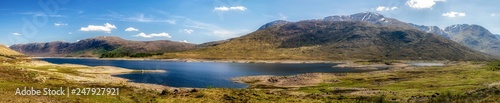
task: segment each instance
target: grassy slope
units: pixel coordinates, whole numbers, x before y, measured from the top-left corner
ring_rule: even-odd
[[[317,86],[300,88],[293,91],[317,94],[334,94],[332,95],[322,95],[325,96],[331,96],[336,98],[351,99],[364,95],[380,96],[383,95],[386,100],[393,100],[397,102],[417,101],[422,100],[428,102],[494,102],[500,100],[500,85],[489,87],[490,84],[500,82],[500,61],[495,64],[488,64],[491,65],[496,65],[496,67],[490,66],[484,67],[483,64],[465,63],[457,65],[445,67],[428,67],[416,68],[405,70],[396,70],[385,72],[355,73],[338,74],[327,78],[325,81],[337,81],[335,82],[326,82]],[[371,93],[356,93],[357,90],[349,89],[350,88],[364,88],[373,92]]]
[[[11,56],[15,56],[24,55],[22,54],[10,49],[7,47],[3,45],[0,45],[0,55]]]
[[[256,60],[291,60],[289,59],[298,60],[327,60],[326,54],[317,50],[319,46],[307,46],[296,48],[279,48],[280,42],[277,37],[273,36],[271,32],[267,31],[257,31],[251,34],[254,35],[247,35],[221,44],[216,46],[212,46],[200,49],[189,51],[182,52],[178,53],[167,53],[159,58],[181,58],[204,59],[233,59]]]
[[[462,46],[450,40],[440,38],[436,35],[428,34],[417,30],[393,27],[381,27],[359,22],[328,22],[305,21],[285,25],[270,27],[270,28],[256,31],[244,36],[232,39],[214,46],[189,51],[173,53],[167,53],[163,56],[157,58],[183,58],[206,59],[233,59],[256,60],[351,60],[361,59],[414,60],[483,60],[491,57],[485,55]]]
[[[73,70],[76,68],[62,68],[60,67],[56,68],[44,66],[40,67],[29,66],[23,65],[10,65],[2,64],[0,67],[0,94],[2,98],[0,98],[0,102],[115,102],[119,101],[124,102],[147,101],[154,100],[155,93],[142,90],[135,90],[132,88],[128,88],[121,85],[111,84],[85,84],[70,82],[61,77],[45,73],[24,70],[23,68],[27,68],[46,71],[49,69],[58,69],[57,73],[58,72],[76,75],[76,71]],[[22,96],[14,95],[17,88],[22,88],[24,87],[32,87],[40,89],[43,88],[51,88],[56,89],[59,87],[67,88],[66,87],[74,88],[95,87],[99,87],[120,88],[123,95],[117,96],[72,96],[68,97],[64,96]],[[18,63],[30,60],[8,60],[7,63],[13,64]]]

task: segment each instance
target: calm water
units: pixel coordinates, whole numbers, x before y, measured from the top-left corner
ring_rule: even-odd
[[[77,64],[93,66],[113,66],[138,70],[165,70],[168,72],[162,73],[139,73],[116,75],[116,76],[129,79],[134,82],[160,84],[175,87],[196,87],[201,88],[212,87],[235,88],[244,88],[248,85],[230,82],[230,78],[243,76],[260,75],[291,75],[305,73],[323,72],[326,73],[351,72],[363,72],[365,71],[348,68],[333,68],[331,67],[337,64],[260,64],[238,63],[225,63],[203,62],[171,62],[152,60],[139,61],[131,60],[109,60],[87,59],[56,58],[55,58],[41,58],[39,59],[56,64]]]

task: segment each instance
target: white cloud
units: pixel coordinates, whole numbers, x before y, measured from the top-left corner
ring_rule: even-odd
[[[492,17],[494,17],[498,15],[494,13],[493,13],[489,15]]]
[[[280,13],[279,14],[279,19],[282,20],[286,20],[287,18],[288,17]]]
[[[152,15],[139,14],[135,15],[126,15],[114,12],[109,13],[111,14],[104,15],[108,18],[95,18],[93,19],[108,20],[116,20],[132,22],[141,22],[145,23],[156,22],[162,22],[172,24],[176,24],[176,20],[172,19],[161,18],[161,17],[159,18]],[[113,19],[108,19],[111,18]]]
[[[178,42],[188,43],[190,43],[186,40],[183,40],[181,41]]]
[[[22,34],[15,32],[11,34],[14,34],[12,35],[18,36],[22,35]]]
[[[158,37],[162,37],[171,38],[171,36],[167,33],[164,32],[160,33],[158,33],[146,34],[142,32],[136,35],[134,35],[132,36],[139,37],[147,38]]]
[[[130,17],[126,18],[126,21],[142,22],[165,22],[171,24],[176,24],[176,21],[175,20],[165,19],[156,19],[152,16],[147,17],[146,18],[144,14],[140,14],[134,17]]]
[[[67,33],[70,34],[72,34],[72,32]]]
[[[186,25],[184,26],[191,28],[195,28],[209,31],[211,32],[207,34],[209,34],[217,36],[221,38],[227,38],[236,37],[238,33],[239,34],[246,33],[249,31],[247,30],[230,30],[223,28],[219,27],[219,26],[202,22],[192,20],[188,19],[186,19]]]
[[[138,31],[140,30],[132,27],[129,27],[124,30],[126,31]]]
[[[63,23],[54,23],[55,26],[67,26],[69,24]]]
[[[216,7],[212,10],[217,11],[245,11],[248,9],[246,7],[242,6],[235,6],[229,7],[224,6],[220,7]]]
[[[69,16],[61,15],[47,15],[46,13],[40,12],[22,12],[20,13],[16,13],[14,14],[27,15],[40,16],[44,16],[58,18],[66,18]]]
[[[466,14],[462,12],[458,12],[450,11],[452,12],[443,13],[442,16],[454,18],[452,17],[462,17],[466,16]]]
[[[437,3],[435,2],[445,2],[445,0],[409,0],[406,2],[406,6],[407,5],[412,8],[418,9],[422,9],[431,8]]]
[[[80,31],[86,31],[84,32],[91,31],[102,31],[107,33],[111,33],[112,29],[117,29],[116,26],[109,23],[105,23],[103,26],[89,25],[86,27],[81,27]]]
[[[398,7],[388,7],[382,6],[378,6],[376,9],[376,11],[390,11],[398,9]]]
[[[179,32],[181,33],[185,33],[190,34],[194,32],[194,30],[190,29],[180,29]]]

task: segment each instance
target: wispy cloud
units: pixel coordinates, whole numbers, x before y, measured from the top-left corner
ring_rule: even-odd
[[[436,3],[437,2],[445,2],[445,0],[409,0],[406,2],[406,6],[407,5],[412,8],[417,9],[423,9],[432,8]]]
[[[140,14],[132,17],[124,18],[128,21],[143,22],[165,22],[171,24],[176,24],[176,21],[175,20],[165,19],[156,19],[152,16],[147,17],[146,18],[144,14]]]
[[[214,7],[214,9],[212,10],[217,11],[245,11],[248,9],[246,7],[242,6],[232,6],[230,7],[222,6],[220,7]]]
[[[69,16],[61,15],[47,15],[46,13],[40,12],[22,12],[18,13],[14,13],[14,14],[23,15],[27,15],[40,16],[44,16],[58,18],[66,18]]]
[[[214,35],[221,38],[227,38],[236,37],[238,33],[239,34],[247,32],[249,30],[231,30],[225,29],[216,25],[212,24],[210,24],[198,21],[188,19],[184,22],[186,23],[185,26],[187,27],[200,29],[210,31],[210,33],[208,34]]]
[[[147,23],[158,22],[162,22],[172,24],[176,24],[176,20],[172,19],[168,19],[155,16],[151,15],[147,15],[142,13],[134,15],[128,15],[122,14],[115,12],[111,12],[111,13],[104,16],[104,18],[100,17],[101,18],[96,18],[94,19],[111,20],[127,21],[130,22],[140,22]]]
[[[443,13],[442,16],[453,18],[456,17],[462,17],[466,16],[466,13],[462,12],[458,12],[450,11],[452,12]]]
[[[186,40],[182,40],[178,42],[188,43],[190,43]]]
[[[182,33],[190,34],[194,32],[194,30],[190,29],[180,29],[179,32]]]
[[[398,9],[398,7],[390,7],[382,6],[378,6],[378,7],[374,9],[377,11],[390,11]]]
[[[69,24],[65,23],[57,22],[59,23],[54,23],[54,26],[67,26]]]
[[[281,13],[279,13],[279,19],[282,20],[286,20],[287,18],[287,16],[286,16]]]
[[[138,31],[140,30],[132,27],[129,27],[124,30],[126,31]]]
[[[22,34],[15,32],[11,34],[14,34],[12,35],[18,36],[22,35]]]
[[[116,26],[109,23],[105,23],[103,26],[89,25],[86,27],[82,27],[81,26],[80,31],[86,31],[84,32],[91,31],[102,31],[106,33],[111,33],[112,29],[117,29]]]
[[[171,36],[167,33],[164,32],[160,33],[158,33],[146,34],[142,32],[136,35],[132,35],[135,37],[149,38],[158,37],[162,37],[171,38]]]
[[[493,13],[491,13],[490,16],[492,17],[499,16],[499,14]]]

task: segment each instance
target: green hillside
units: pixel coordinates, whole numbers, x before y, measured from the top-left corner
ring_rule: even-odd
[[[490,58],[488,55],[470,49],[450,40],[445,39],[433,34],[420,31],[413,28],[405,28],[386,26],[381,26],[363,22],[327,21],[303,21],[273,26],[265,29],[256,31],[247,35],[209,46],[208,47],[190,51],[175,53],[167,53],[162,58],[184,58],[207,59],[237,59],[260,60],[281,60],[285,59],[302,60],[341,60],[364,59],[387,59],[410,60],[484,60]]]

